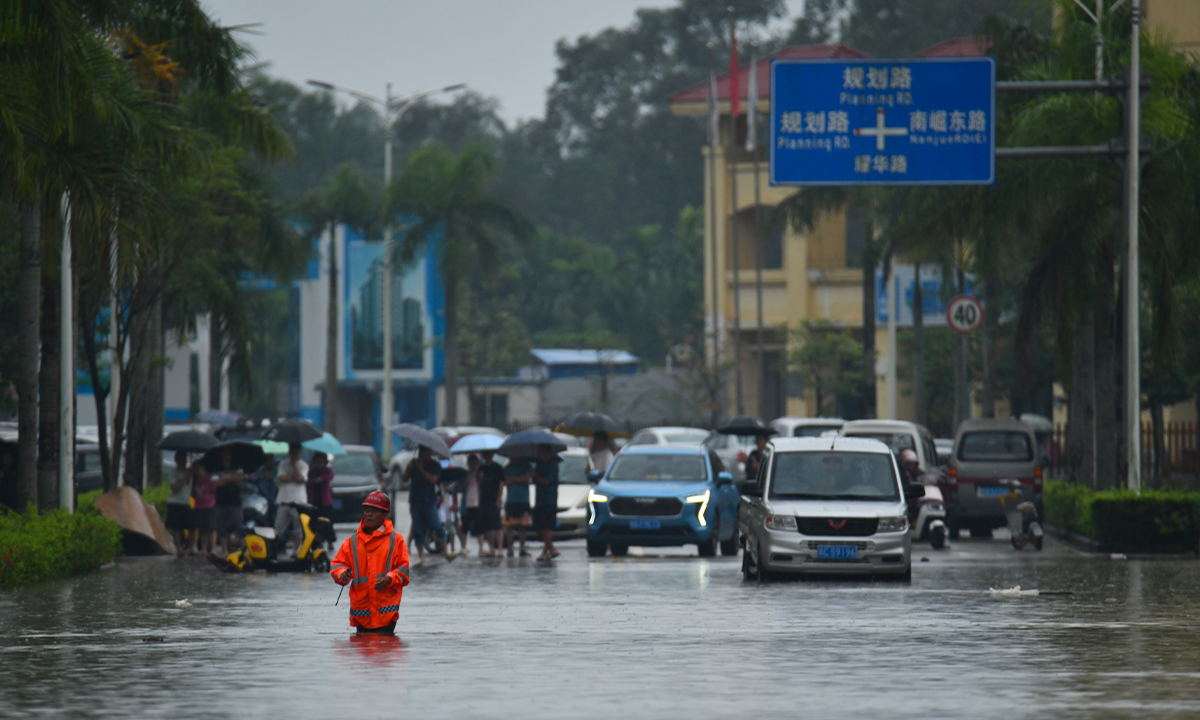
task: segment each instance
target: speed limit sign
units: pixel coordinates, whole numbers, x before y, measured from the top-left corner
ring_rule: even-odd
[[[953,298],[947,305],[946,314],[948,323],[953,330],[961,334],[969,334],[974,332],[982,326],[984,315],[984,309],[980,302],[973,297],[966,295],[961,295]]]

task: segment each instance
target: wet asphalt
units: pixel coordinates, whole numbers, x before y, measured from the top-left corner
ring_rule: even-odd
[[[942,552],[915,545],[913,583],[828,578],[757,585],[741,580],[739,557],[700,559],[693,548],[632,550],[627,558],[588,559],[581,540],[562,542],[562,556],[547,566],[526,558],[431,560],[414,571],[402,603],[396,638],[356,637],[349,630],[347,601],[327,575],[224,575],[201,559],[131,558],[90,576],[0,595],[0,717],[294,718],[726,718],[761,712],[780,717],[1027,718],[1165,718],[1200,717],[1200,563],[1193,559],[1119,559],[1084,553],[1050,538],[1044,551],[1012,549],[1002,531],[992,540],[964,538]],[[1003,597],[988,591],[1018,586],[1054,595]]]

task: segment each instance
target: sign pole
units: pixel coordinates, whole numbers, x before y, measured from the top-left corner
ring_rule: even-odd
[[[1128,156],[1125,175],[1126,179],[1127,235],[1126,272],[1125,403],[1125,426],[1128,463],[1127,470],[1127,485],[1130,490],[1140,494],[1141,484],[1141,446],[1140,348],[1139,225],[1140,210],[1139,195],[1140,155],[1140,0],[1133,0],[1131,11],[1131,54],[1130,58],[1127,107],[1126,144]]]
[[[887,373],[887,419],[892,420],[897,419],[897,359],[898,355],[897,338],[897,282],[894,264],[888,259],[889,280],[887,292],[888,321],[887,326],[888,348]]]

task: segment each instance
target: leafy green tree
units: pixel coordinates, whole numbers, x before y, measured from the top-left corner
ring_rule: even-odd
[[[818,415],[824,416],[838,414],[839,407],[850,399],[859,397],[862,355],[861,346],[844,327],[827,320],[803,321],[799,327],[788,332],[796,347],[789,351],[787,361],[788,372],[802,376],[806,390],[812,391]]]
[[[456,155],[439,145],[431,145],[412,156],[388,190],[388,212],[402,219],[394,261],[398,264],[409,261],[429,242],[436,242],[438,250],[438,271],[442,278],[445,296],[445,335],[442,340],[445,356],[445,380],[448,401],[443,422],[451,426],[458,423],[456,395],[459,383],[460,355],[460,304],[463,297],[463,284],[472,268],[497,266],[504,237],[527,233],[529,223],[517,212],[499,200],[490,192],[488,184],[496,169],[497,161],[493,154],[480,146],[468,146]]]

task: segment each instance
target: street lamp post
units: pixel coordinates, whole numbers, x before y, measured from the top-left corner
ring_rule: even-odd
[[[382,297],[383,381],[381,404],[381,424],[384,429],[382,443],[382,453],[386,462],[392,455],[391,433],[385,430],[392,422],[393,409],[392,346],[392,229],[390,213],[384,223],[383,256],[381,292]],[[386,85],[384,99],[379,98],[328,83],[309,79],[306,84],[330,91],[344,92],[362,101],[376,114],[384,128],[384,183],[385,193],[392,177],[392,127],[417,101],[429,96],[457,91],[465,87],[462,83],[420,92],[394,100],[391,94],[391,82]]]

